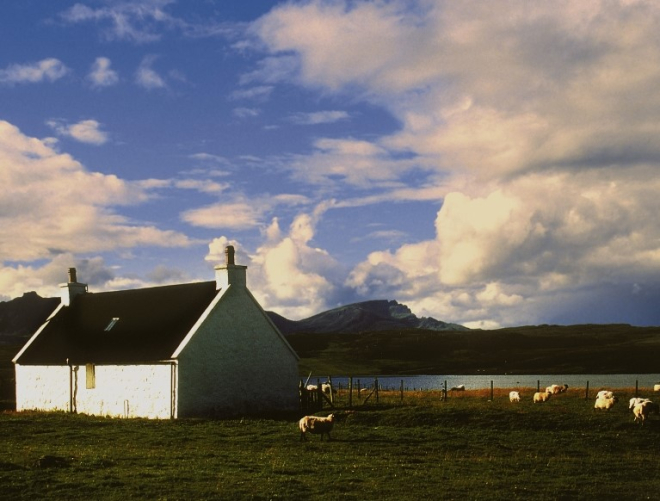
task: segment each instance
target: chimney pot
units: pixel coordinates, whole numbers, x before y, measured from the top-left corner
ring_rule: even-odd
[[[233,246],[229,245],[230,246],[227,246],[225,250],[226,260],[226,265],[235,265],[235,251]]]
[[[68,271],[68,282],[71,283],[77,283],[77,277],[76,268],[69,268]]]

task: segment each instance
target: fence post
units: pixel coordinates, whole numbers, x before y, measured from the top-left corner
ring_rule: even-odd
[[[301,411],[305,411],[307,406],[306,405],[306,397],[304,385],[302,378],[299,383],[299,401],[300,409]]]
[[[400,390],[401,402],[403,402],[404,394],[404,383],[403,378],[400,383]]]
[[[493,380],[491,380],[490,383],[490,400],[493,401],[494,399],[494,393]]]
[[[330,401],[333,406],[334,404],[334,388],[332,382],[331,376],[328,376],[327,380],[330,388]]]
[[[585,401],[586,400],[588,400],[589,390],[589,381],[586,382]]]
[[[443,400],[444,401],[446,402],[447,398],[447,380],[444,380]]]
[[[318,409],[321,410],[323,409],[323,392],[322,387],[320,381],[321,380],[317,378],[317,389],[316,393],[317,393],[318,404]]]
[[[361,388],[360,379],[358,379],[357,382],[357,390],[358,400],[361,400]]]
[[[540,392],[540,380],[537,380],[537,392]]]
[[[380,402],[379,401],[379,386],[378,379],[377,376],[374,380],[375,393],[376,399],[376,403]]]
[[[349,397],[348,406],[350,410],[352,407],[352,403],[353,383],[353,379],[351,375],[348,380]]]

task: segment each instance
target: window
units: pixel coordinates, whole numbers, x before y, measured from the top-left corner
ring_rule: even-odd
[[[86,364],[86,388],[89,389],[94,389],[95,387],[95,365],[93,364]]]
[[[104,330],[105,332],[109,332],[116,324],[119,320],[119,317],[113,317],[109,323]]]

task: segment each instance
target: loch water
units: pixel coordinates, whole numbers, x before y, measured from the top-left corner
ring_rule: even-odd
[[[402,380],[405,390],[442,390],[445,386],[449,389],[455,386],[464,385],[466,390],[487,389],[491,387],[491,381],[494,388],[537,388],[537,385],[544,388],[552,384],[567,385],[571,388],[588,388],[596,390],[639,387],[640,392],[653,392],[654,384],[660,384],[660,374],[619,374],[523,375],[484,375],[427,375],[405,376],[373,376],[369,375],[353,376],[353,384],[356,388],[359,380],[360,387],[373,387],[376,378],[381,389],[400,389]],[[332,376],[332,381],[334,386],[348,387],[348,376]],[[316,385],[317,380],[325,382],[327,378],[316,378],[312,377],[309,382]]]

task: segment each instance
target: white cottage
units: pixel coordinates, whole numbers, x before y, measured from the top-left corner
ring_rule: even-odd
[[[294,410],[298,407],[298,356],[246,287],[246,266],[234,265],[234,249],[230,245],[226,250],[226,265],[216,267],[216,281],[90,294],[86,285],[77,282],[75,269],[69,270],[69,282],[62,285],[62,302],[15,357],[17,410],[56,410],[106,416],[164,418],[214,415],[219,416]]]

